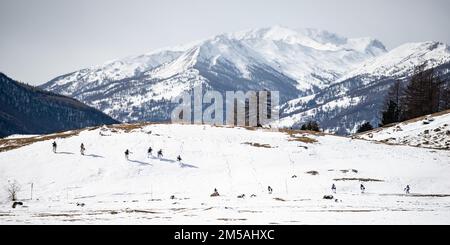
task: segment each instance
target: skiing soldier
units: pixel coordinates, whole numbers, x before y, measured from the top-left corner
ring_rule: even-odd
[[[332,188],[333,193],[336,193],[336,189],[337,189],[335,184],[332,184],[331,190]]]
[[[127,149],[126,148],[125,155],[126,160],[130,159],[129,158],[130,151]]]
[[[163,156],[162,150],[161,148],[158,152],[158,158],[162,158]]]
[[[152,147],[149,147],[147,153],[148,153],[148,157],[150,157],[152,155],[152,151],[153,151]]]
[[[54,141],[52,144],[53,152],[56,153],[57,147],[57,143]]]

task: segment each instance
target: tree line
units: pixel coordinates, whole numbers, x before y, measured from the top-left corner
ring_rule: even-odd
[[[416,67],[414,74],[408,83],[404,87],[401,81],[396,81],[390,88],[385,100],[385,104],[383,109],[381,112],[381,122],[379,126],[383,126],[404,121],[450,109],[450,87],[448,82],[440,78],[434,69],[425,70],[424,66]]]
[[[415,67],[414,73],[410,79],[406,83],[399,80],[395,81],[390,87],[386,96],[384,104],[380,113],[380,120],[379,127],[385,126],[390,124],[397,123],[427,115],[450,109],[450,81],[447,79],[442,79],[434,69],[425,69],[425,65]],[[310,121],[302,126],[301,130],[321,131],[318,123],[314,121]],[[372,130],[375,127],[369,122],[365,122],[357,128],[357,133],[361,133]]]

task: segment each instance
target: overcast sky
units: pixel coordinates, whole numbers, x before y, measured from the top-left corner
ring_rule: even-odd
[[[405,42],[434,40],[450,43],[450,1],[445,0],[249,0],[40,0],[0,0],[0,71],[17,80],[33,84],[40,84],[60,75],[117,58],[145,53],[157,48],[175,45],[206,38],[216,34],[254,28],[278,25],[295,28],[309,27],[323,29],[349,37],[363,37],[367,36],[378,38],[390,49]]]

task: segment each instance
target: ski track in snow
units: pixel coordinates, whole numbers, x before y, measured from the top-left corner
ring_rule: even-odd
[[[83,131],[77,136],[57,140],[59,155],[51,152],[51,140],[38,142],[21,148],[0,153],[0,185],[6,185],[8,180],[16,180],[23,186],[18,195],[25,206],[12,209],[5,192],[0,191],[0,224],[450,224],[450,195],[450,178],[450,152],[446,151],[404,146],[380,144],[363,140],[332,136],[303,135],[318,141],[310,144],[292,140],[291,136],[283,132],[193,125],[155,124],[135,129],[129,132],[104,128]],[[359,189],[360,181],[335,181],[340,178],[369,178],[382,180],[384,182],[363,182],[368,192],[362,195]],[[164,155],[162,159],[146,157],[149,145],[156,151],[162,148]],[[331,193],[330,187],[334,182],[339,190],[334,196],[338,201],[321,199]],[[403,189],[407,184],[411,185],[412,195],[403,195]],[[86,147],[86,156],[79,155],[79,147],[82,142]],[[215,188],[219,189],[220,197],[209,197]],[[253,146],[244,143],[268,144],[271,148]],[[133,152],[127,161],[124,156],[125,148]],[[33,200],[29,200],[31,183],[34,183]],[[275,190],[271,196],[266,190],[269,185]],[[175,159],[179,154],[183,159],[181,165]],[[308,171],[317,171],[319,175],[310,175]],[[245,199],[236,197],[245,193]],[[84,202],[84,207],[76,205]]]

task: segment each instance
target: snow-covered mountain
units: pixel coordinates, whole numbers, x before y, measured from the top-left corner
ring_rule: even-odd
[[[282,106],[283,117],[278,126],[299,126],[304,122],[312,119],[321,122],[322,127],[328,131],[343,134],[354,133],[359,125],[366,121],[370,122],[374,125],[379,125],[379,113],[382,108],[385,96],[392,83],[396,80],[407,82],[408,78],[412,76],[415,68],[422,65],[427,69],[434,68],[441,78],[450,83],[450,46],[437,42],[424,42],[422,43],[408,43],[375,58],[369,60],[340,78],[334,83],[317,93],[292,100]]]
[[[431,42],[413,43],[407,43],[396,48],[387,53],[362,64],[356,69],[348,73],[343,77],[338,80],[343,81],[358,76],[368,76],[381,78],[386,77],[398,78],[412,75],[416,66],[425,65],[425,69],[433,68],[441,65],[450,62],[450,49],[448,45],[443,43],[429,41]]]
[[[449,152],[406,146],[383,144],[362,140],[322,134],[313,134],[290,130],[282,131],[194,125],[160,124],[124,124],[24,138],[15,138],[0,140],[0,179],[2,187],[14,182],[21,187],[16,196],[25,205],[12,208],[6,191],[0,190],[0,224],[241,224],[450,224],[450,177]],[[147,156],[148,147],[163,151],[163,157]],[[54,139],[58,144],[57,152],[53,154],[51,146]],[[86,152],[84,156],[79,153],[81,142],[86,146]],[[405,195],[403,189],[410,184],[411,194]],[[209,196],[216,187],[219,193],[218,197]],[[124,155],[125,148],[132,152],[127,160]],[[337,194],[333,193],[330,188],[333,183],[337,186]],[[323,199],[324,195],[333,195],[333,200]],[[367,188],[364,194],[360,190],[361,183]],[[273,194],[267,193],[268,186],[272,186]],[[182,158],[181,162],[175,161],[179,154]]]
[[[4,74],[0,72],[0,138],[14,134],[43,134],[100,125],[119,123],[107,115],[76,100],[68,97],[59,95],[25,84],[15,81]]]
[[[370,38],[346,38],[330,32],[312,29],[295,30],[276,26],[275,27],[258,29],[220,35],[179,47],[159,50],[145,55],[118,60],[58,77],[43,85],[44,89],[74,97],[122,121],[164,121],[168,119],[174,105],[170,103],[170,99],[199,85],[222,92],[230,90],[273,90],[280,91],[280,101],[283,120],[278,125],[295,127],[312,118],[318,120],[323,127],[329,131],[345,134],[353,132],[357,124],[363,121],[378,122],[376,115],[385,92],[392,79],[408,77],[415,66],[427,63],[429,68],[449,64],[450,56],[449,47],[445,44],[434,42],[407,44],[388,52],[380,41]]]
[[[167,100],[202,83],[207,88],[220,91],[233,90],[279,90],[283,102],[316,92],[328,86],[361,63],[386,52],[382,43],[374,39],[366,38],[349,39],[329,32],[311,29],[293,30],[277,26],[273,27],[220,35],[182,47],[160,50],[144,55],[109,62],[105,64],[58,77],[43,85],[44,89],[74,97],[107,113],[117,119],[124,121],[153,120],[166,120],[171,107]]]

